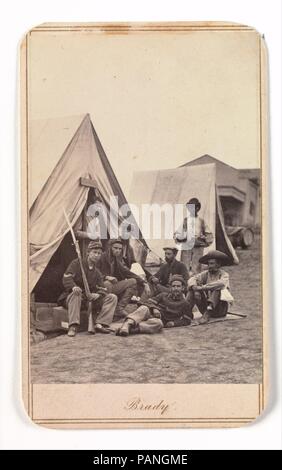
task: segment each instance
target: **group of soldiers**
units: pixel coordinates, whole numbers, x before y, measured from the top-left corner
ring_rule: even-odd
[[[117,335],[124,336],[141,333],[151,334],[160,332],[164,328],[170,328],[190,325],[193,318],[193,310],[196,305],[202,316],[199,323],[205,323],[214,317],[222,317],[226,316],[231,295],[229,289],[229,274],[223,270],[222,266],[229,264],[230,260],[225,254],[217,250],[208,251],[204,256],[202,252],[203,246],[208,246],[212,239],[212,234],[205,229],[206,226],[202,220],[197,220],[194,244],[192,250],[181,250],[181,260],[176,260],[178,249],[176,245],[163,247],[165,261],[154,275],[141,276],[133,272],[125,259],[124,240],[118,239],[109,241],[105,252],[100,241],[89,241],[86,258],[82,260],[82,268],[78,258],[72,261],[63,275],[63,281],[64,291],[57,302],[68,310],[68,336],[74,337],[79,329],[81,310],[89,308],[95,328],[90,332],[107,333],[113,332],[111,325],[115,322],[119,322],[119,326],[115,331]],[[196,205],[195,217],[198,217],[199,203],[195,198],[187,203]],[[183,243],[183,238],[177,233],[175,237],[177,243]],[[84,275],[89,287],[90,295],[86,295]],[[199,267],[203,264],[207,265],[207,269],[203,270]],[[193,258],[197,258],[194,267],[192,262]],[[185,218],[182,226],[185,230]]]

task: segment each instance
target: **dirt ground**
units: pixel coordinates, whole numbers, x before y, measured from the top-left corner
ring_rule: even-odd
[[[168,329],[157,335],[136,335],[125,338],[117,337],[113,335],[99,335],[91,336],[86,333],[80,333],[74,339],[63,335],[31,346],[31,366],[33,383],[257,383],[261,382],[261,366],[262,362],[261,343],[260,279],[259,250],[259,239],[257,238],[250,250],[237,250],[241,265],[224,268],[230,273],[231,289],[235,302],[230,311],[248,314],[246,319],[227,321],[193,327]]]

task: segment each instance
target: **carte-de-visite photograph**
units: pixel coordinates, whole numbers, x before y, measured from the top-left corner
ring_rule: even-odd
[[[265,396],[265,339],[263,227],[265,145],[265,49],[262,36],[253,28],[232,23],[58,24],[42,24],[28,32],[21,46],[22,220],[22,254],[23,383],[26,406],[31,417],[40,424],[90,426],[97,418],[120,419],[119,426],[132,419],[132,425],[153,425],[156,417],[166,425],[235,426],[250,422],[262,412]],[[100,411],[87,410],[88,393]],[[110,416],[104,396],[111,397]],[[222,401],[219,406],[212,417],[212,407]],[[179,396],[185,409],[180,413]]]

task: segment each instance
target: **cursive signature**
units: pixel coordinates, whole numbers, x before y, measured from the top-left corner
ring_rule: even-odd
[[[138,397],[134,397],[126,402],[125,407],[126,410],[150,411],[160,412],[161,415],[163,415],[167,412],[169,408],[169,404],[164,401],[165,400],[160,400],[159,402],[153,403],[145,403],[142,399]]]

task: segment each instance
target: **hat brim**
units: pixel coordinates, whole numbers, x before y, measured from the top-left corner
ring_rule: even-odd
[[[99,243],[89,246],[88,244],[87,250],[88,252],[93,250],[97,250],[98,249],[103,250],[103,248],[102,244],[98,244]]]
[[[199,261],[201,264],[205,264],[207,265],[209,260],[211,259],[215,259],[220,262],[221,266],[229,266],[233,264],[233,260],[230,257],[223,253],[217,253],[211,252],[213,253],[208,253],[200,258]]]

